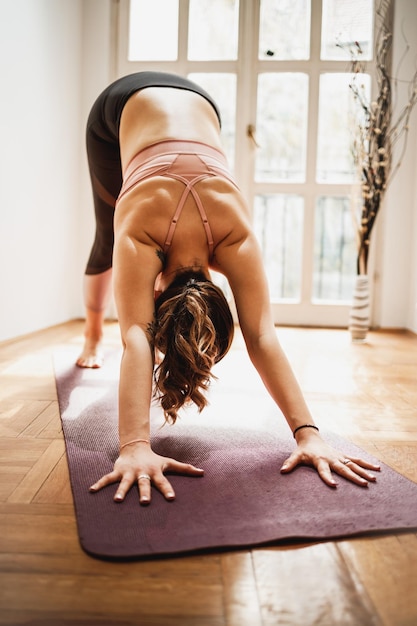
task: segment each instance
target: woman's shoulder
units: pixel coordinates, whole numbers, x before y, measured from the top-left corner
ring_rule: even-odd
[[[248,206],[240,191],[227,181],[221,181],[217,188],[214,184],[212,191],[209,195],[210,200],[207,204],[209,221],[211,217],[214,226],[217,224],[220,228],[219,236],[217,238],[217,246],[230,246],[251,236],[252,232],[252,221],[250,211]]]

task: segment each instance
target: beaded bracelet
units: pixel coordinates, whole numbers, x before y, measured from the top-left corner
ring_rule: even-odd
[[[293,431],[293,432],[294,439],[296,434],[300,429],[307,428],[312,428],[316,430],[317,431],[319,431],[319,428],[316,426],[312,424],[306,424],[299,426]]]
[[[135,443],[143,442],[144,443],[150,444],[150,441],[146,439],[138,438],[140,439],[135,439],[125,443],[119,447],[121,451],[123,448]]]

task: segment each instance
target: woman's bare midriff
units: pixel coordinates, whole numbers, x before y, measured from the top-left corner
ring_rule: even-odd
[[[127,102],[122,112],[119,133],[122,167],[123,171],[132,158],[146,147],[155,143],[171,139],[176,140],[184,140],[201,142],[223,151],[220,139],[220,128],[218,119],[213,107],[205,98],[193,92],[181,89],[161,87],[150,87],[135,93]]]

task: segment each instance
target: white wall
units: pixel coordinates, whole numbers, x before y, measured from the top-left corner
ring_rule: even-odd
[[[77,314],[74,266],[78,264],[77,235],[78,217],[80,136],[81,0],[0,0],[0,48],[2,95],[0,101],[0,341],[66,320]]]
[[[112,77],[111,40],[111,20],[112,0],[0,0],[0,61],[2,88],[0,107],[0,341],[63,322],[83,314],[82,293],[82,277],[94,233],[94,218],[85,152],[85,124],[92,102]]]
[[[383,328],[408,328],[417,332],[417,182],[417,106],[411,117],[407,149],[401,165],[388,189],[378,224],[376,262],[377,281],[375,289],[374,323]],[[397,68],[406,48],[406,43],[402,34],[403,31],[410,46],[409,52],[401,64],[398,77],[398,99],[397,106],[394,110],[394,118],[407,100],[408,86],[406,82],[413,74],[416,68],[417,50],[417,3],[413,0],[395,0],[393,68]]]

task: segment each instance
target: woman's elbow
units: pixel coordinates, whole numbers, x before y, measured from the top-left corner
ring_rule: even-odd
[[[252,361],[256,360],[258,356],[262,354],[266,351],[269,351],[275,347],[278,343],[277,336],[274,328],[273,328],[266,331],[253,334],[249,336],[245,336],[245,341],[249,357],[250,357]]]

